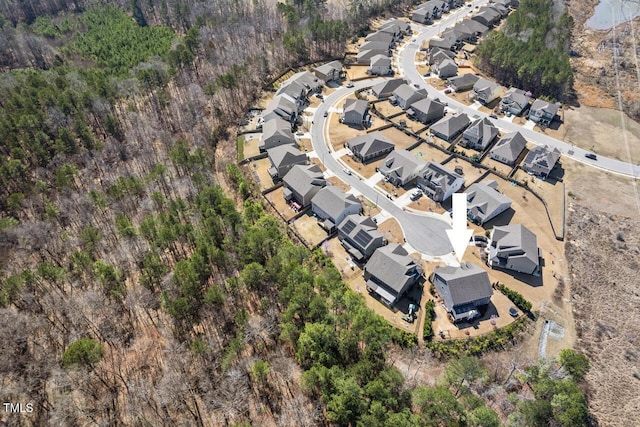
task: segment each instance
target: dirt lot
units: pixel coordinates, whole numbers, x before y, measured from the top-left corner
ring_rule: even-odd
[[[330,183],[330,184],[339,188],[346,192],[346,191],[350,191],[351,187],[338,178],[334,176],[331,177],[326,180]]]
[[[294,227],[309,245],[314,245],[318,244],[327,238],[327,232],[318,224],[317,220],[318,219],[311,215],[307,214],[297,219],[293,223]]]
[[[470,89],[465,91],[457,92],[453,92],[447,95],[449,97],[453,99],[466,105],[470,105],[473,103],[469,98]]]
[[[344,280],[348,282],[362,275],[362,271],[351,261],[350,255],[346,251],[337,238],[332,238],[321,245],[323,252],[332,258],[332,262],[340,272]]]
[[[421,198],[416,201],[410,203],[408,206],[409,209],[426,212],[436,213],[440,214],[445,212],[445,209],[439,204],[435,202],[426,196],[423,195]]]
[[[257,179],[260,190],[264,190],[273,186],[274,185],[271,177],[268,172],[268,169],[272,166],[268,158],[252,161],[249,166],[253,173],[257,174]]]
[[[630,158],[633,163],[640,163],[640,124],[630,119],[625,115],[621,115],[619,111],[607,109],[583,106],[578,109],[568,108],[565,113],[566,131],[565,141],[598,154],[628,162]],[[623,121],[626,132],[623,133]]]
[[[396,187],[388,182],[381,180],[376,185],[377,187],[381,189],[385,192],[390,194],[394,197],[399,197],[403,195],[407,192],[407,189],[406,189],[402,187]],[[411,185],[408,187],[412,187]]]
[[[395,114],[402,113],[404,110],[398,106],[396,106],[392,105],[389,101],[382,101],[384,102],[379,102],[375,104],[375,106],[376,110],[387,117]]]
[[[454,171],[456,167],[461,167],[463,172],[462,175],[465,180],[465,187],[469,186],[476,180],[485,172],[483,169],[475,167],[470,163],[466,161],[453,158],[453,159],[443,165],[443,166],[452,171]]]
[[[395,124],[400,125],[403,121],[406,129],[414,133],[426,127],[418,121],[411,120],[406,114],[402,114],[394,118],[390,120]]]
[[[368,77],[371,77],[366,73],[368,66],[366,65],[350,65],[350,66],[346,71],[347,79],[349,80],[360,79]]]
[[[298,145],[301,151],[309,152],[313,151],[312,143],[310,138],[297,138]]]
[[[382,133],[385,136],[390,140],[394,142],[395,146],[395,150],[405,149],[411,145],[416,143],[416,139],[393,127],[388,129],[383,130]]]
[[[319,158],[311,158],[310,161],[311,164],[314,164],[318,166],[323,172],[326,171],[326,168]]]
[[[364,215],[370,216],[373,217],[377,215],[377,214],[381,212],[380,206],[376,206],[376,204],[365,197],[361,195],[357,197],[360,201],[361,203]]]
[[[353,128],[339,122],[340,114],[338,113],[329,113],[328,119],[329,135],[334,150],[338,150],[344,148],[344,143],[350,139],[357,137],[366,133],[366,130]]]
[[[450,154],[443,153],[442,151],[436,149],[425,143],[423,143],[417,147],[410,151],[427,162],[432,161],[437,163],[441,163],[450,157]]]
[[[283,188],[281,187],[265,195],[266,198],[274,205],[276,210],[287,220],[292,218],[297,214],[294,211],[285,200],[283,194]]]
[[[244,157],[245,159],[251,157],[258,155],[260,153],[258,145],[260,140],[261,134],[257,133],[255,134],[250,134],[244,135],[244,140],[243,149]]]
[[[344,155],[339,159],[343,162],[348,165],[348,167],[359,174],[365,178],[369,178],[376,173],[376,169],[382,160],[382,159],[364,164],[358,161],[353,159],[350,155]]]
[[[562,182],[559,182],[553,179],[541,180],[532,176],[519,169],[514,176],[515,180],[522,182],[527,182],[529,187],[542,196],[547,203],[548,209],[555,228],[560,234],[562,225],[563,195],[565,188]],[[554,173],[563,174],[564,172],[561,166],[556,166]]]
[[[483,158],[482,164],[488,167],[504,174],[507,175],[512,171],[513,167],[497,161],[492,159],[489,155],[486,156],[484,160]],[[467,150],[472,152],[474,151],[472,150]]]
[[[391,218],[383,222],[378,225],[378,231],[383,234],[389,243],[395,243],[404,244],[404,235],[400,226],[398,222],[395,219]]]

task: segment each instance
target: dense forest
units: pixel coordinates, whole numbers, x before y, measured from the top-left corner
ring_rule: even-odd
[[[573,75],[569,59],[569,46],[573,21],[565,7],[563,0],[522,0],[518,8],[508,16],[503,27],[490,33],[480,44],[477,50],[477,66],[490,74],[503,85],[516,87],[532,92],[536,97],[544,96],[550,99],[567,100],[573,96]]]
[[[0,413],[2,425],[174,425],[393,426],[585,425],[589,419],[581,381],[589,363],[570,349],[556,361],[535,363],[514,358],[507,364],[465,356],[443,363],[425,354],[416,337],[396,330],[366,308],[361,298],[347,289],[330,260],[320,252],[311,252],[288,236],[287,229],[270,212],[237,165],[231,135],[263,84],[287,66],[342,54],[346,39],[368,25],[369,17],[407,5],[400,1],[351,1],[338,4],[321,1],[128,1],[93,2],[57,0],[1,3],[0,90],[0,397],[4,402],[33,403],[33,414]],[[397,368],[391,352],[444,371],[435,383],[419,383]]]

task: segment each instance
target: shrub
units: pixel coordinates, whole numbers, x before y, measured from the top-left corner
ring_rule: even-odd
[[[519,293],[506,287],[504,284],[498,284],[498,289],[505,295],[521,310],[526,313],[531,312],[532,304],[528,301]]]
[[[435,303],[433,300],[429,300],[425,305],[424,309],[425,313],[424,314],[425,318],[423,332],[423,337],[424,341],[430,341],[433,337],[434,333],[433,329],[432,322],[435,316]]]

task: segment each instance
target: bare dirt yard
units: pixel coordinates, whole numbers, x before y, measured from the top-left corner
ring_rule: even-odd
[[[389,243],[393,243],[404,244],[404,235],[402,229],[399,224],[393,217],[383,222],[378,225],[378,231],[383,234]]]
[[[486,170],[476,167],[467,161],[456,159],[458,158],[453,158],[442,165],[451,171],[455,171],[456,168],[462,168],[462,175],[465,180],[465,187],[470,185],[478,179]]]
[[[340,160],[347,165],[347,167],[356,172],[360,175],[365,178],[369,178],[376,173],[376,168],[380,165],[381,160],[371,162],[364,164],[359,161],[354,159],[348,154],[341,157]]]
[[[427,162],[432,161],[437,163],[441,163],[450,157],[450,154],[441,151],[436,149],[425,143],[423,143],[409,152],[413,153]]]
[[[347,80],[364,79],[371,76],[367,73],[368,65],[356,65],[352,64],[346,70]]]
[[[274,184],[272,179],[267,170],[272,166],[268,158],[264,159],[249,162],[249,168],[252,172],[254,178],[258,183],[260,190],[264,190],[273,186]]]
[[[271,202],[274,207],[282,217],[288,220],[294,217],[296,213],[286,201],[283,194],[283,188],[281,187],[265,195],[266,198]]]
[[[399,197],[403,195],[407,192],[407,189],[402,187],[396,187],[388,182],[381,180],[376,185],[376,186],[394,197]],[[412,186],[410,185],[406,188],[411,188]]]
[[[346,192],[350,190],[352,188],[351,187],[338,178],[334,176],[327,178],[327,182],[331,183],[330,184],[339,188]]]
[[[488,167],[493,170],[495,170],[506,175],[507,175],[512,171],[513,167],[497,161],[493,159],[488,155],[483,159],[482,164]],[[473,150],[469,150],[467,151],[473,152]]]
[[[318,244],[327,238],[327,233],[318,223],[316,218],[310,214],[306,214],[297,219],[293,223],[294,227],[309,245],[314,246]]]
[[[417,140],[394,127],[390,128],[382,131],[382,134],[395,143],[395,150],[405,149],[417,142]]]

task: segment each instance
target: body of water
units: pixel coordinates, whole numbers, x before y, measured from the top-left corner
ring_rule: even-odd
[[[640,0],[601,0],[599,4],[595,7],[594,15],[587,21],[586,25],[590,28],[600,30],[607,30],[621,23],[626,22],[640,15]]]

